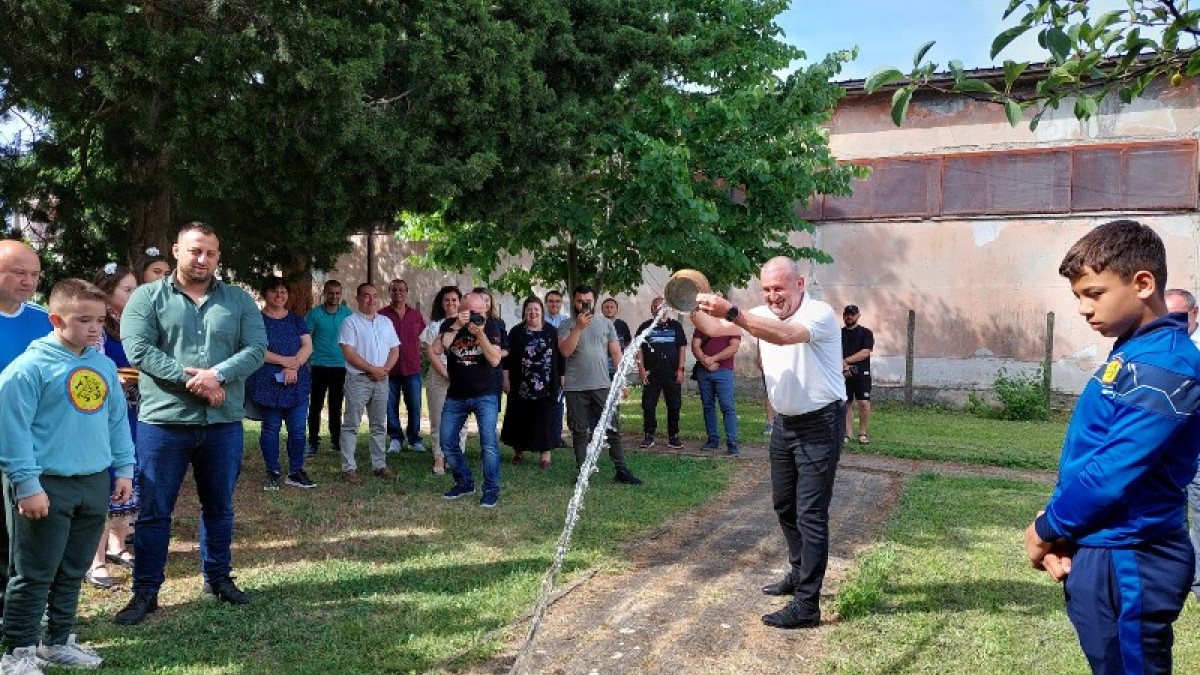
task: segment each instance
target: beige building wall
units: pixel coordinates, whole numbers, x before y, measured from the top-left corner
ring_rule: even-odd
[[[1200,250],[1200,217],[1195,211],[1130,213],[1032,214],[1015,217],[944,218],[822,222],[813,236],[794,235],[793,244],[817,246],[835,258],[831,265],[806,264],[809,292],[840,310],[847,303],[862,307],[861,323],[876,332],[873,378],[884,389],[904,382],[908,310],[916,311],[914,385],[929,398],[960,402],[965,391],[989,388],[999,368],[1025,373],[1034,370],[1045,356],[1048,312],[1054,312],[1053,381],[1056,392],[1077,394],[1110,349],[1112,341],[1091,331],[1079,317],[1067,282],[1056,273],[1066,248],[1096,225],[1126,215],[1151,225],[1164,238],[1169,254],[1170,285],[1197,291]],[[1106,102],[1096,120],[1076,121],[1069,101],[1043,119],[1036,132],[1008,125],[1000,108],[957,97],[917,96],[904,128],[896,128],[890,120],[890,94],[852,94],[844,99],[830,125],[830,145],[842,160],[1056,147],[1080,144],[1197,138],[1200,121],[1200,88],[1190,79],[1182,87],[1158,86],[1128,107]],[[422,251],[420,244],[400,243],[390,234],[375,235],[375,279],[406,278],[413,299],[427,316],[432,296],[443,283],[455,283],[467,290],[475,281],[473,273],[421,270],[407,260]],[[648,267],[643,287],[635,294],[617,296],[623,317],[634,329],[649,316],[650,301],[662,291],[671,271]],[[341,259],[332,275],[352,285],[366,278],[364,238],[357,237],[354,253]],[[736,365],[748,388],[757,386],[753,341],[746,339]],[[731,297],[742,306],[761,304],[757,280],[748,280],[745,288],[733,291]],[[510,327],[518,320],[518,299],[501,296],[502,315]]]

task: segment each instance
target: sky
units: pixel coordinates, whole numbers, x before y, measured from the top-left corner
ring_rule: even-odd
[[[1038,48],[1032,32],[1011,44],[994,63],[989,57],[992,39],[1004,29],[1015,25],[1023,13],[1020,9],[1006,22],[1001,20],[1009,0],[791,0],[790,8],[776,19],[785,32],[785,39],[803,49],[813,61],[830,53],[858,45],[859,57],[844,68],[840,79],[863,79],[880,66],[893,66],[906,73],[911,69],[913,56],[919,47],[929,41],[937,41],[926,57],[939,65],[939,70],[945,70],[948,62],[957,58],[967,69],[1000,66],[1004,60],[1043,60],[1046,54]],[[1126,5],[1122,0],[1095,0],[1091,3],[1097,13]]]

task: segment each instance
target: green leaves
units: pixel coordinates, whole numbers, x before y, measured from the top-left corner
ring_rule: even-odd
[[[896,126],[902,126],[906,118],[907,112],[914,90],[910,87],[905,87],[896,90],[892,99],[891,117]]]
[[[1019,25],[1008,29],[999,34],[993,41],[990,52],[990,58],[994,59],[1014,40],[1029,30],[1029,26],[1025,25]]]
[[[876,70],[867,78],[864,84],[864,90],[868,93],[873,93],[882,87],[905,78],[905,75],[897,69],[889,67],[884,67]]]
[[[1007,120],[1011,126],[1016,127],[1021,120],[1023,112],[1019,104],[1011,100],[1004,101],[1004,107]]]

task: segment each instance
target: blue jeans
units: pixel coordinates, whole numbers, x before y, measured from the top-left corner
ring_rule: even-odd
[[[719,403],[722,414],[729,451],[737,450],[739,441],[738,420],[734,403],[734,374],[732,369],[719,369],[713,372],[700,367],[697,372],[699,392],[702,404],[703,416],[709,443],[719,444],[720,436],[717,426],[716,408]]]
[[[286,423],[288,437],[287,441],[288,473],[295,473],[303,469],[306,437],[305,428],[308,406],[307,401],[289,408],[276,408],[265,406],[260,406],[263,416],[260,435],[260,445],[266,470],[271,473],[278,474],[282,473],[279,458],[280,435],[281,427]]]
[[[439,442],[457,486],[472,490],[475,486],[473,474],[468,466],[461,446],[459,433],[465,424],[469,414],[474,413],[479,429],[484,480],[483,495],[500,494],[500,459],[496,427],[498,416],[498,408],[495,395],[490,393],[481,396],[465,399],[446,398],[442,413]]]
[[[389,391],[387,405],[387,431],[390,439],[401,439],[407,437],[408,444],[412,445],[421,441],[421,410],[422,376],[419,372],[413,375],[389,375]],[[399,405],[402,397],[407,413],[407,435],[399,417]]]
[[[228,577],[232,569],[231,555],[234,515],[234,488],[240,473],[243,451],[243,430],[241,422],[201,425],[164,425],[139,422],[136,452],[140,476],[141,507],[135,529],[136,555],[132,588],[134,592],[157,594],[164,580],[173,513],[181,485],[190,465],[193,473],[201,509],[199,540],[202,572],[206,582]]]

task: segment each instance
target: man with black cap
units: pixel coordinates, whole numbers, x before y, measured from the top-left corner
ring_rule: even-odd
[[[845,307],[843,313],[844,326],[841,332],[841,339],[843,355],[843,373],[846,379],[847,404],[846,409],[846,442],[850,441],[850,434],[853,427],[853,413],[855,400],[859,413],[858,440],[861,445],[869,445],[868,426],[871,411],[870,400],[871,385],[870,358],[874,343],[872,330],[858,324],[860,311],[857,305],[851,304]]]

